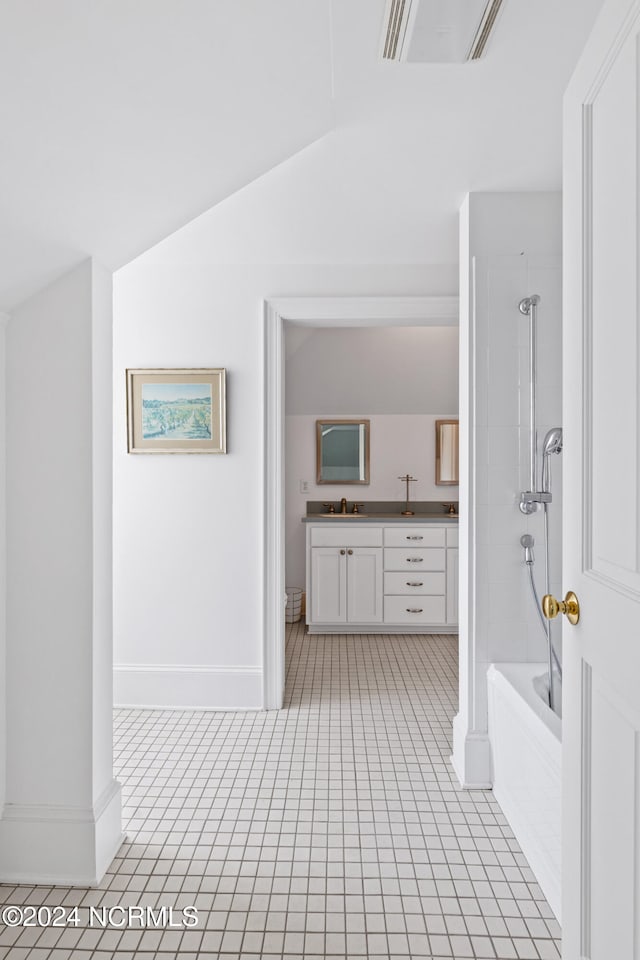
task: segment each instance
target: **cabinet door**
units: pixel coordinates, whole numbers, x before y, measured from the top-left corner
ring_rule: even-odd
[[[381,623],[383,618],[383,593],[382,548],[348,548],[347,561],[347,621],[353,623]]]
[[[335,547],[312,547],[311,552],[311,620],[312,624],[347,622],[347,589],[346,549]]]
[[[458,624],[458,552],[458,548],[448,548],[446,552],[447,556],[446,581],[447,581],[446,597],[447,603],[447,624]]]

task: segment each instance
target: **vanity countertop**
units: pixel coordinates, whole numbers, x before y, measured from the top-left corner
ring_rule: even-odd
[[[460,515],[416,513],[412,516],[403,516],[397,513],[380,513],[361,515],[343,514],[337,513],[333,515],[308,514],[301,518],[303,523],[316,523],[365,524],[387,523],[391,522],[408,524],[423,523],[439,524],[444,523],[457,524]]]

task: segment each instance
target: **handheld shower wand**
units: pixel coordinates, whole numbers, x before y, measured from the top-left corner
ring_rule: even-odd
[[[550,455],[561,453],[563,446],[563,432],[561,427],[554,427],[547,432],[543,444],[543,454],[542,477],[541,483],[543,492],[550,493],[551,487],[550,464]]]

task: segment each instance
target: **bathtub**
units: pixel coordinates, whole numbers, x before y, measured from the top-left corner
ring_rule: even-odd
[[[561,921],[561,722],[539,695],[534,686],[540,688],[542,682],[536,678],[545,677],[547,666],[543,663],[494,663],[488,670],[489,735],[492,755],[492,777],[494,794],[507,819],[556,918]]]

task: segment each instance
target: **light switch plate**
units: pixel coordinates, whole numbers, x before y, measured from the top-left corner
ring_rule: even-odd
[[[306,494],[310,493],[310,481],[306,480],[300,480],[300,493]]]

